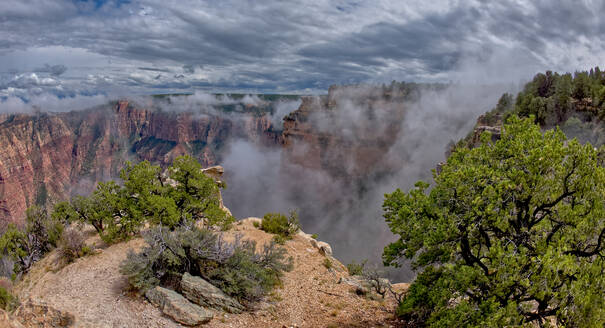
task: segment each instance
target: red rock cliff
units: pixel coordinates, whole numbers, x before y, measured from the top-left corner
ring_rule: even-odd
[[[96,182],[114,177],[127,160],[145,160],[166,165],[175,157],[184,154],[192,154],[205,166],[216,164],[228,139],[234,137],[242,137],[258,143],[267,144],[279,142],[280,138],[271,129],[270,121],[266,116],[243,114],[242,120],[235,121],[219,116],[199,115],[149,110],[137,108],[127,101],[120,101],[104,108],[67,113],[2,116],[0,126],[0,222],[19,222],[23,219],[26,208],[34,204],[49,204],[75,193],[90,192]]]

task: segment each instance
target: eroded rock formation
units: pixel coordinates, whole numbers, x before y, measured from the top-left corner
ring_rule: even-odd
[[[401,132],[401,121],[405,113],[406,100],[411,96],[406,86],[385,87],[348,86],[330,88],[327,96],[303,97],[299,108],[283,119],[283,127],[273,126],[269,110],[249,105],[237,112],[230,110],[213,110],[200,115],[190,109],[181,111],[174,105],[167,105],[172,111],[161,109],[151,101],[143,107],[124,100],[87,110],[53,114],[41,113],[30,115],[5,115],[0,117],[0,216],[0,223],[22,222],[26,208],[35,204],[50,204],[76,194],[90,192],[98,181],[115,178],[125,162],[146,160],[166,166],[177,156],[191,154],[205,166],[220,164],[229,142],[235,138],[241,138],[262,146],[283,147],[285,155],[282,162],[295,164],[327,174],[334,178],[350,182],[360,181],[372,175],[394,172],[403,164],[399,158],[391,158],[389,152]]]

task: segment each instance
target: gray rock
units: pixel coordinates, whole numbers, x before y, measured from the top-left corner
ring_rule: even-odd
[[[325,256],[332,256],[332,249],[330,245],[328,243],[319,241],[321,242],[317,242],[317,247],[318,247],[321,254]]]
[[[181,283],[181,289],[184,296],[191,301],[199,305],[225,311],[231,313],[240,313],[245,309],[242,305],[232,298],[227,295],[218,288],[214,286],[200,277],[195,276],[185,273],[182,278]]]
[[[364,278],[363,277],[358,275],[354,275],[354,276],[345,277],[341,277],[339,281],[337,282],[340,284],[342,283],[347,284],[355,288],[355,291],[357,295],[365,295],[370,293],[371,292],[372,284]]]
[[[194,326],[209,322],[213,317],[213,313],[201,307],[190,302],[181,295],[174,291],[158,286],[153,289],[148,290],[145,295],[150,302],[160,308],[164,314],[170,317],[174,320],[185,325]]]
[[[322,255],[330,257],[332,256],[332,250],[331,246],[327,243],[326,242],[318,241],[314,239],[309,237],[309,241],[311,245],[315,248],[317,248]]]
[[[346,277],[341,277],[338,282],[340,284],[342,283],[347,284],[355,288],[356,295],[367,295],[378,290],[386,291],[389,286],[392,286],[389,280],[385,278],[370,279],[361,275],[354,275]]]

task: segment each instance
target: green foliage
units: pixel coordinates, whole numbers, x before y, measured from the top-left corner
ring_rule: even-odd
[[[242,241],[239,236],[231,243],[225,241],[216,233],[206,230],[201,230],[192,226],[181,226],[172,231],[164,229],[160,226],[152,229],[143,235],[149,246],[138,253],[130,252],[121,266],[121,272],[127,276],[131,286],[138,290],[144,291],[158,285],[170,285],[175,276],[179,277],[185,272],[202,277],[228,294],[244,303],[250,303],[258,300],[266,293],[279,284],[283,271],[289,271],[292,267],[292,259],[285,260],[286,251],[282,248],[277,248],[274,243],[265,246],[261,252],[257,254],[255,241]]]
[[[275,243],[279,245],[284,245],[286,242],[287,241],[286,237],[285,237],[281,235],[275,235],[272,237],[272,241]]]
[[[364,269],[367,263],[367,260],[364,260],[359,263],[355,262],[357,261],[352,261],[352,262],[346,265],[349,275],[362,275],[364,271]]]
[[[37,206],[32,206],[26,210],[26,222],[25,231],[27,235],[38,243],[39,243],[39,248],[45,252],[49,251],[52,248],[56,247],[59,240],[60,239],[64,229],[64,225],[62,223],[55,220],[50,216],[44,208]]]
[[[318,235],[316,234],[312,234],[311,237],[312,238],[317,240],[318,239]]]
[[[261,229],[266,232],[278,235],[287,240],[292,238],[300,229],[300,223],[299,225],[298,215],[296,211],[291,211],[289,216],[279,213],[268,213],[264,215],[261,226]]]
[[[333,263],[332,262],[329,258],[325,258],[323,262],[322,263],[325,268],[329,270],[330,269],[333,267]]]
[[[504,127],[501,139],[493,143],[488,133],[482,135],[482,145],[473,149],[458,148],[448,159],[430,190],[428,184],[419,181],[407,194],[399,190],[385,196],[384,207],[386,222],[399,239],[386,247],[383,256],[385,264],[397,266],[401,258],[411,258],[413,266],[421,271],[397,310],[399,315],[422,326],[438,327],[455,326],[484,326],[488,327],[545,325],[551,319],[565,327],[602,327],[605,322],[605,281],[602,274],[605,270],[605,169],[599,164],[598,151],[589,144],[583,146],[576,140],[567,140],[559,129],[543,132],[533,123],[534,117],[522,120],[513,115]]]
[[[0,309],[2,309],[9,312],[14,310],[19,306],[19,302],[18,298],[12,295],[8,290],[1,286],[0,287]]]
[[[589,72],[577,72],[573,75],[568,73],[564,74],[553,73],[549,71],[544,74],[537,74],[532,81],[526,84],[523,90],[517,96],[514,112],[520,116],[527,117],[533,114],[538,124],[549,126],[555,126],[565,121],[573,110],[586,111],[590,116],[602,118],[605,114],[605,79],[603,74],[597,67]]]
[[[56,246],[62,235],[64,227],[62,223],[53,217],[49,216],[45,209],[37,206],[32,206],[26,212],[26,222],[25,227],[19,227],[11,223],[0,237],[0,250],[2,254],[9,257],[15,262],[13,271],[17,274],[25,273],[31,266],[35,262],[39,260],[48,252]]]
[[[76,196],[71,201],[57,204],[52,216],[60,220],[71,222],[76,221],[93,225],[104,241],[110,243],[126,239],[136,234],[145,222],[166,226],[171,229],[200,220],[207,226],[218,226],[225,229],[235,220],[221,209],[219,188],[213,180],[201,171],[201,166],[193,157],[183,156],[175,159],[164,175],[160,167],[144,161],[135,165],[129,163],[119,173],[124,185],[112,181],[99,183],[95,191],[88,197]]]

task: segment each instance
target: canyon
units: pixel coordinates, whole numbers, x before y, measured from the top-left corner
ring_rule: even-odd
[[[401,163],[389,158],[388,151],[397,139],[408,99],[412,97],[414,86],[396,84],[388,87],[348,86],[331,87],[327,95],[285,99],[278,97],[250,102],[234,99],[228,101],[184,106],[180,99],[153,97],[135,101],[125,99],[88,109],[57,113],[3,114],[0,120],[0,222],[23,222],[25,210],[32,205],[48,206],[77,194],[85,194],[92,190],[96,182],[116,178],[126,161],[138,162],[144,160],[166,166],[177,156],[188,154],[194,156],[205,167],[221,163],[233,140],[243,140],[263,149],[276,149],[283,152],[282,162],[294,165],[279,164],[287,175],[295,176],[302,169],[318,171],[333,179],[348,185],[357,184],[378,175],[396,171]],[[301,105],[283,118],[283,127],[272,119],[276,107],[286,101]]]
[[[186,154],[194,155],[205,167],[219,162],[222,149],[229,138],[245,138],[259,144],[279,143],[279,135],[272,131],[268,116],[248,112],[238,115],[236,120],[221,116],[196,115],[190,112],[168,112],[151,109],[143,109],[125,99],[91,109],[57,113],[45,113],[4,115],[0,126],[0,222],[22,223],[26,208],[35,204],[44,206],[66,199],[75,194],[91,192],[96,182],[117,177],[125,162],[146,160],[166,166],[175,157]]]

